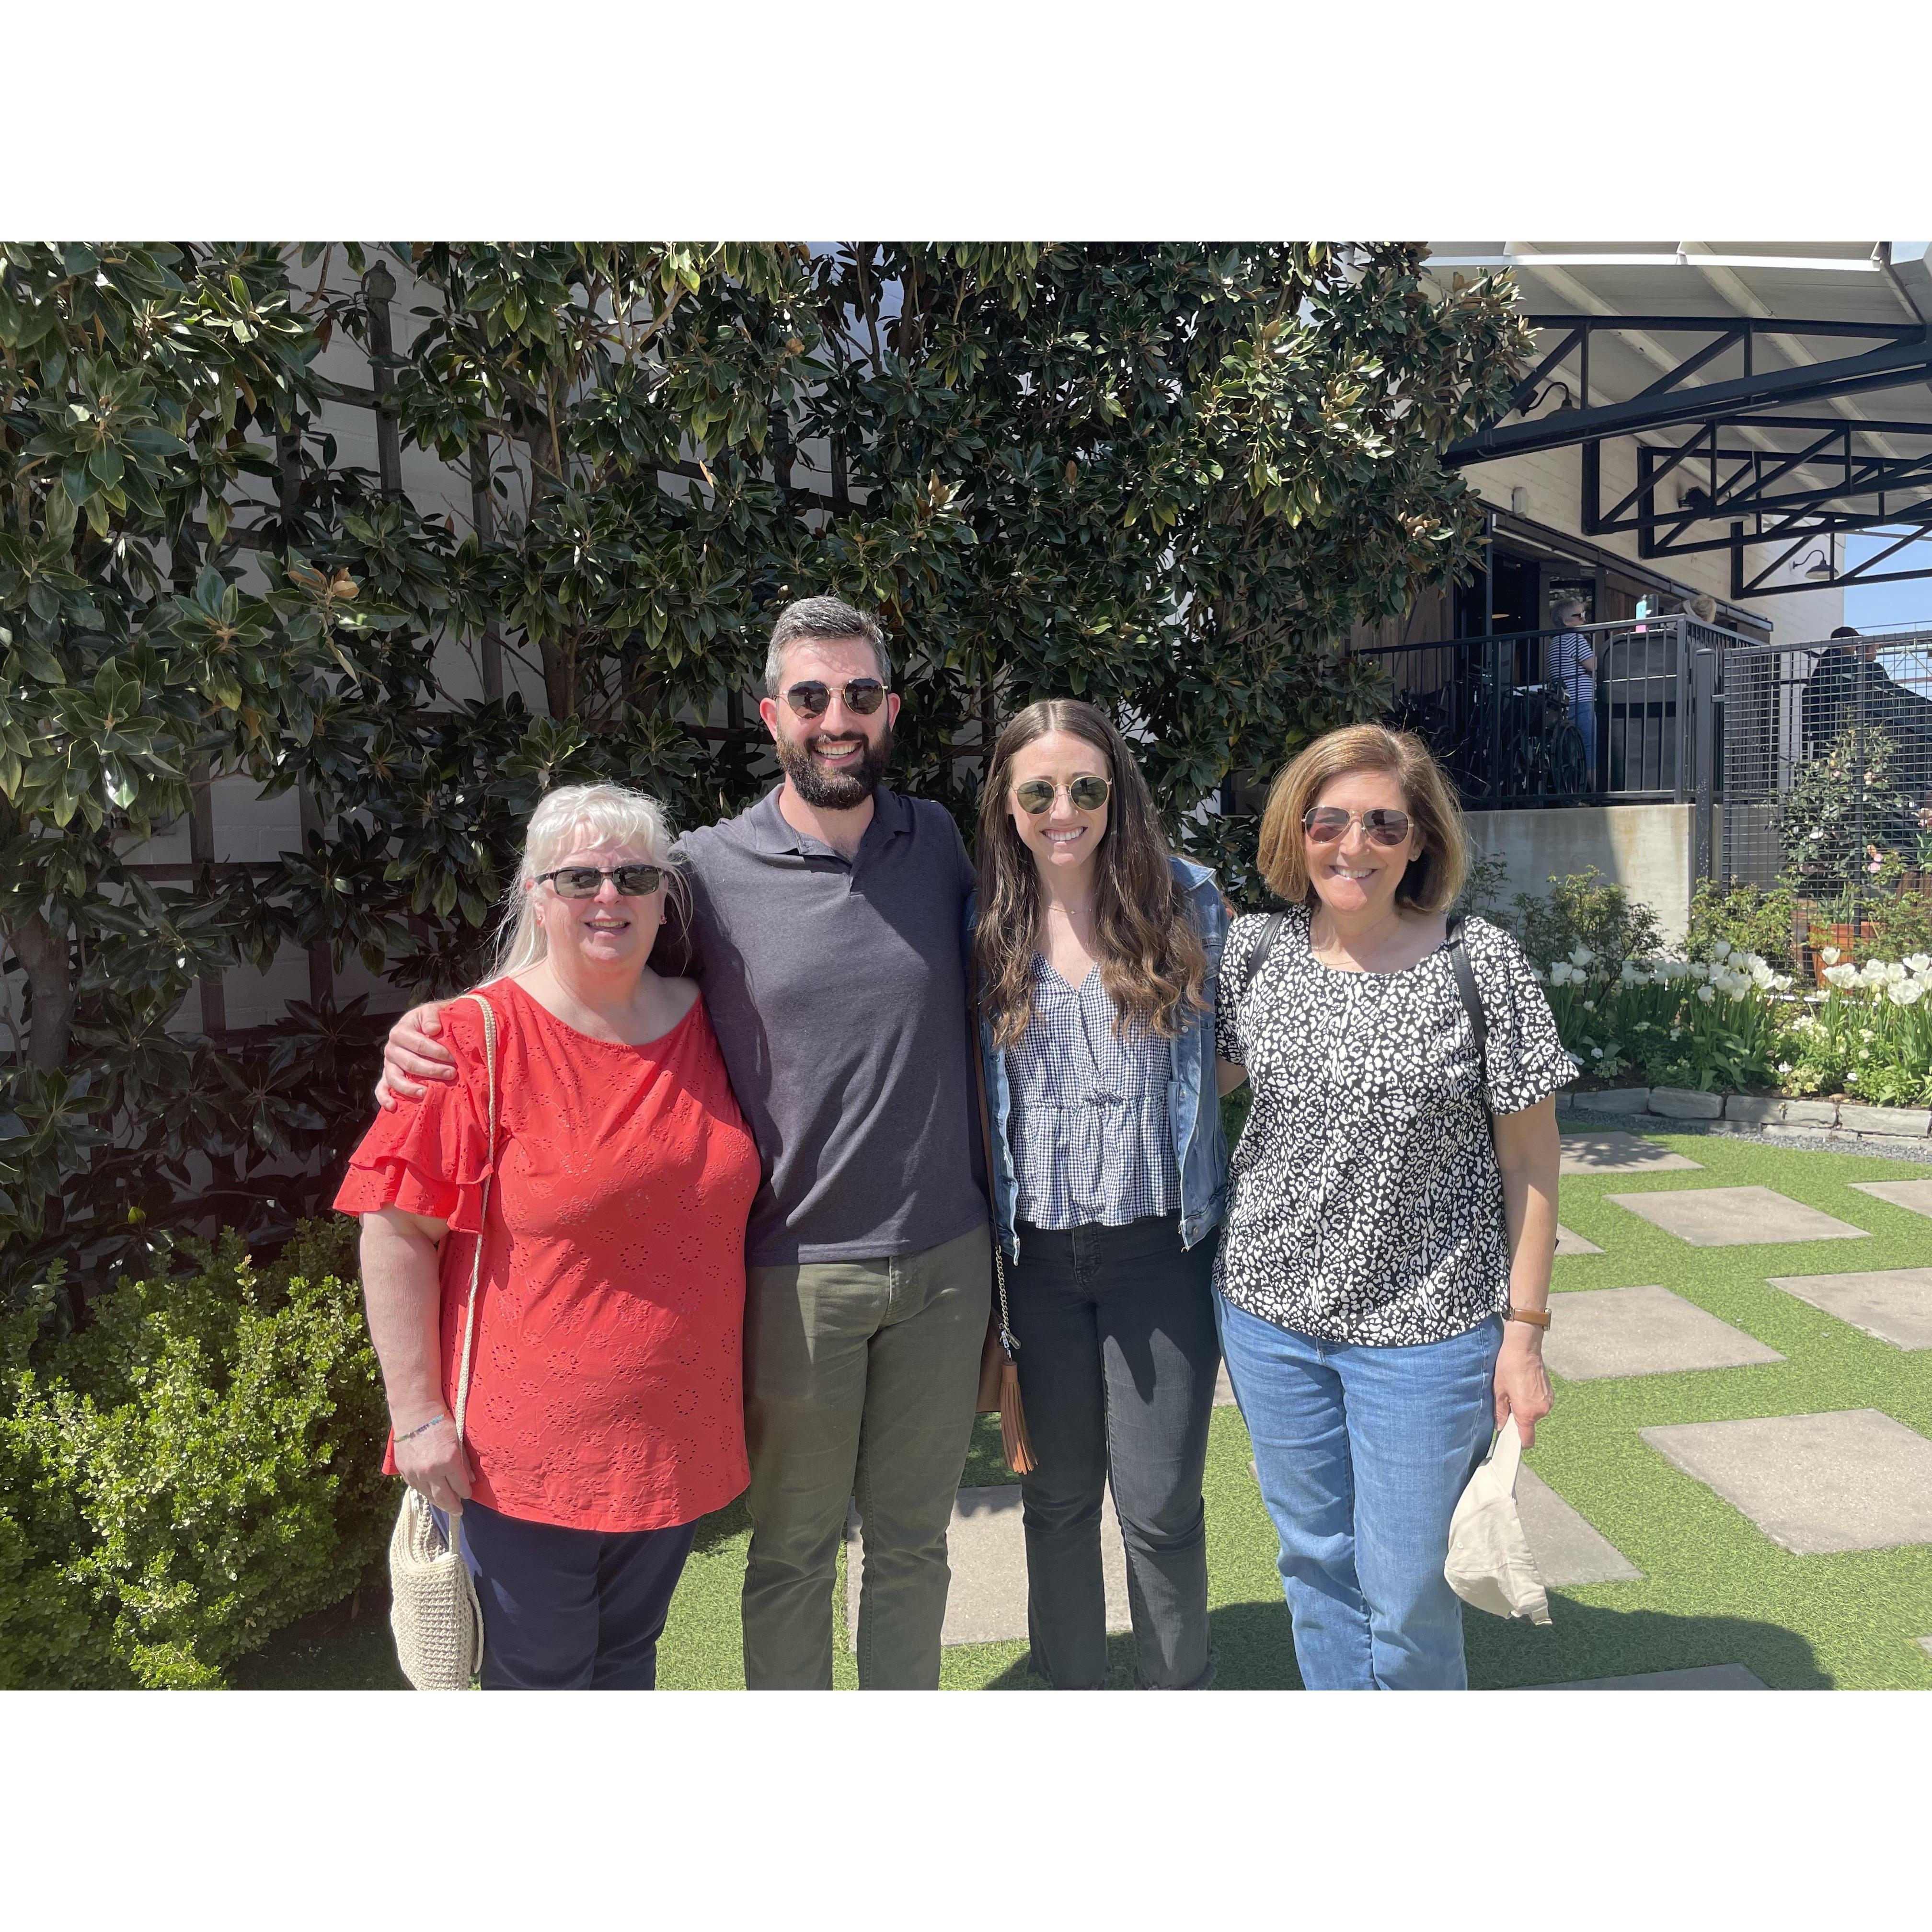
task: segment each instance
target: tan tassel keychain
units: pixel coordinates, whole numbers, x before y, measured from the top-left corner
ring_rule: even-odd
[[[1036,1466],[1027,1431],[1019,1387],[1016,1353],[1019,1346],[1010,1327],[1003,1252],[995,1230],[994,1246],[999,1304],[998,1344],[999,1350],[998,1402],[1004,1460],[1010,1468],[1020,1475],[1031,1472]]]

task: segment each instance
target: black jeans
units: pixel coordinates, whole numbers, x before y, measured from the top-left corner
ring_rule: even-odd
[[[1183,1250],[1174,1215],[1111,1228],[1093,1224],[1058,1232],[1019,1224],[1020,1262],[1009,1271],[1009,1292],[1027,1424],[1038,1467],[1022,1480],[1028,1574],[1028,1620],[1034,1668],[1057,1688],[1099,1688],[1107,1670],[1100,1530],[1103,1490],[1110,1484],[1124,1544],[1138,1681],[1144,1688],[1203,1688],[1211,1678],[1202,1477],[1220,1354],[1211,1294],[1213,1238]]]

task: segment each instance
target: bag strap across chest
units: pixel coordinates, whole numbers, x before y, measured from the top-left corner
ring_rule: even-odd
[[[1466,944],[1465,915],[1452,915],[1447,924],[1448,952],[1458,993],[1471,1027],[1479,1075],[1486,1092],[1488,1086],[1486,1056],[1487,1021]],[[1491,1115],[1491,1132],[1493,1138],[1494,1124]]]

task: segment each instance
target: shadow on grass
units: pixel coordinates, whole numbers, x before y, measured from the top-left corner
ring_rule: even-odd
[[[1468,1612],[1464,1624],[1472,1688],[1497,1690],[1530,1688],[1732,1664],[1742,1664],[1772,1689],[1828,1689],[1833,1687],[1805,1638],[1780,1625],[1728,1616],[1676,1616],[1654,1611],[1624,1611],[1582,1604],[1553,1594],[1552,1624],[1543,1628]],[[1214,1688],[1222,1690],[1298,1690],[1301,1688],[1286,1603],[1278,1600],[1226,1604],[1210,1612],[1210,1633],[1219,1661]],[[1109,1636],[1108,1689],[1130,1689],[1134,1684],[1132,1638],[1123,1634]],[[1046,1689],[1022,1659],[1011,1665],[986,1688],[1005,1690]]]
[[[1771,1689],[1830,1689],[1834,1681],[1820,1667],[1810,1642],[1789,1628],[1765,1622],[1724,1616],[1676,1615],[1649,1610],[1624,1611],[1580,1602],[1552,1593],[1552,1624],[1542,1628],[1472,1612],[1465,1615],[1466,1640],[1472,1688],[1520,1688],[1734,1664],[1743,1665]]]
[[[391,1588],[386,1563],[370,1570],[356,1590],[334,1605],[308,1616],[278,1632],[260,1649],[236,1659],[228,1666],[227,1675],[234,1688],[256,1690],[406,1690],[409,1688],[397,1664],[394,1644],[388,1621]]]

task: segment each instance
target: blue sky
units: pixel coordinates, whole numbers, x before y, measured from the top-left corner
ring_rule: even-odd
[[[1861,628],[1918,625],[1932,629],[1932,576],[1900,583],[1848,586],[1845,592],[1845,622]],[[1918,542],[1888,558],[1881,569],[1914,568],[1932,570],[1932,539]],[[1871,532],[1850,533],[1846,538],[1846,563],[1855,566],[1892,541]]]

